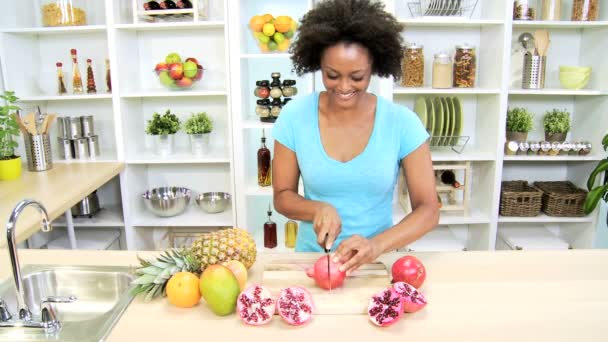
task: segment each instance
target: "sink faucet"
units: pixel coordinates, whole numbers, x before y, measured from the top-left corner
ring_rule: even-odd
[[[13,318],[9,312],[4,301],[0,298],[0,327],[6,327],[23,326],[33,328],[41,328],[50,333],[58,331],[61,325],[52,306],[52,303],[68,303],[76,300],[76,296],[62,297],[49,297],[43,300],[41,304],[41,321],[36,321],[32,319],[32,314],[25,301],[25,294],[17,252],[15,238],[15,228],[18,218],[23,210],[30,205],[34,206],[42,215],[42,232],[48,232],[52,230],[47,211],[42,204],[34,200],[27,199],[18,203],[12,212],[6,226],[7,242],[12,268],[18,308],[18,320]]]

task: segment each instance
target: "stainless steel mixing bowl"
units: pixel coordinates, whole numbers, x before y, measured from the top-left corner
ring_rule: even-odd
[[[166,217],[176,216],[184,212],[190,202],[191,194],[191,190],[184,187],[160,187],[144,192],[142,197],[147,208],[149,210],[157,216]]]
[[[219,213],[224,211],[228,206],[230,202],[231,195],[227,193],[221,192],[208,192],[200,194],[196,197],[196,202],[199,207],[203,210],[208,213]]]

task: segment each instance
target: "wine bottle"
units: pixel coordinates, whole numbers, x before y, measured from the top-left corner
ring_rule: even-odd
[[[460,184],[456,179],[454,172],[451,170],[446,170],[441,173],[441,174],[440,178],[442,182],[442,183],[453,186],[453,187],[458,188],[460,187]]]

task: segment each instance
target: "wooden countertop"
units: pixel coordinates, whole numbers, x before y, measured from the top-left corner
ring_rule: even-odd
[[[389,340],[400,341],[577,341],[604,341],[608,333],[608,250],[572,250],[568,251],[521,251],[430,253],[416,253],[427,269],[427,279],[422,289],[430,303],[424,310],[413,314],[406,314],[402,320],[387,328],[374,327],[365,315],[316,315],[309,324],[298,328],[287,326],[276,316],[267,326],[253,327],[246,326],[234,315],[219,317],[212,314],[203,301],[194,308],[182,309],[171,306],[165,298],[145,304],[140,297],[133,301],[109,336],[108,341],[189,341],[195,339],[210,340],[214,338],[224,341],[256,340],[322,341],[336,338],[347,341]],[[21,264],[136,265],[136,252],[122,251],[81,251],[19,250]],[[284,259],[290,255],[259,255],[258,260],[249,272],[250,283],[259,281],[264,264],[278,257]],[[10,273],[7,257],[1,257],[0,277],[7,279]],[[388,266],[401,255],[388,253],[380,259]],[[150,252],[139,252],[140,256],[150,258],[158,254]],[[308,254],[312,261],[320,255]]]
[[[30,172],[25,169],[19,179],[8,181],[0,181],[0,225],[4,228],[12,211],[18,202],[24,199],[34,199],[42,203],[47,210],[51,220],[55,219],[96,189],[100,187],[123,170],[125,164],[118,162],[101,162],[97,163],[56,163],[51,170],[43,172]],[[20,217],[17,225],[16,236],[18,242],[25,240],[40,229],[41,217],[35,209],[28,207]],[[6,235],[1,233],[0,246],[6,245]]]

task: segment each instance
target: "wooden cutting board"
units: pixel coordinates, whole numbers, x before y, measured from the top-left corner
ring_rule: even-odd
[[[306,276],[306,270],[314,265],[315,260],[295,260],[275,260],[265,265],[262,277],[262,284],[270,289],[273,295],[278,295],[283,288],[294,285],[302,286],[309,290],[313,296],[316,308],[316,314],[329,315],[366,314],[370,298],[375,293],[390,285],[390,275],[384,264],[378,262],[363,265],[356,271],[346,278],[342,286],[330,291],[317,287],[313,279]]]

